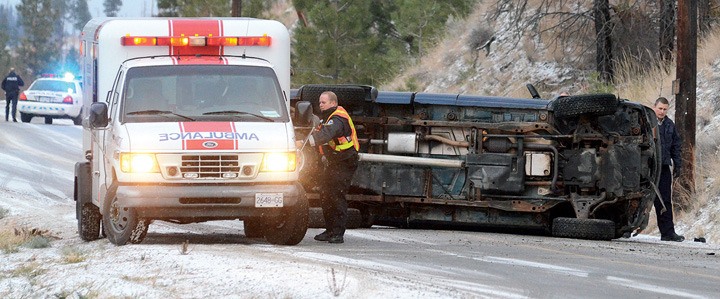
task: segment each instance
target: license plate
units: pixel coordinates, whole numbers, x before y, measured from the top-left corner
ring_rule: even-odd
[[[55,102],[55,98],[53,97],[39,96],[38,99],[39,102]]]
[[[255,193],[255,207],[283,207],[283,193]]]

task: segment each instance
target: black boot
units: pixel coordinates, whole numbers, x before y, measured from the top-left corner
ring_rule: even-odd
[[[328,242],[331,243],[337,244],[344,243],[344,240],[342,235],[334,235],[329,238]]]
[[[327,230],[322,233],[315,236],[314,239],[318,241],[329,241],[331,238],[331,233]]]

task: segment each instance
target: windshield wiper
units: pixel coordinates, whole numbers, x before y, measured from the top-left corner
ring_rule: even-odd
[[[203,113],[203,115],[247,115],[256,117],[270,122],[274,122],[275,121],[271,118],[264,116],[248,112],[243,111],[231,110],[227,110],[223,111],[216,111]]]
[[[195,121],[196,120],[192,118],[187,116],[175,113],[171,111],[159,110],[140,110],[142,111],[137,111],[126,113],[128,115],[156,115],[171,114],[191,121]]]

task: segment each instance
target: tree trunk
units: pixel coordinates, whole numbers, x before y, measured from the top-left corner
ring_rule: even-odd
[[[612,41],[611,34],[613,29],[613,25],[610,19],[609,4],[609,0],[594,0],[594,5],[593,10],[595,22],[596,36],[596,67],[601,81],[605,83],[611,83],[614,76],[612,48]]]
[[[676,74],[679,89],[676,95],[676,109],[675,118],[678,132],[682,140],[681,152],[682,162],[682,169],[679,182],[683,189],[690,194],[695,194],[695,182],[694,173],[696,140],[696,108],[697,68],[697,2],[693,0],[678,0],[678,44]],[[687,207],[688,201],[679,200],[682,206]]]
[[[232,2],[231,7],[232,5],[231,16],[234,17],[241,17],[242,13],[242,0],[232,0]]]
[[[667,63],[671,62],[674,48],[675,30],[675,0],[661,0],[661,12],[659,26],[659,52],[661,60]]]

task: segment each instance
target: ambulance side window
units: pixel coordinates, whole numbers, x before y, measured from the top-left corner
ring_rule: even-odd
[[[119,90],[120,78],[122,78],[124,73],[121,69],[121,71],[119,71],[114,81],[111,91],[110,90],[111,93],[108,98],[109,114],[109,116],[112,120],[112,118],[115,114],[118,108]]]

